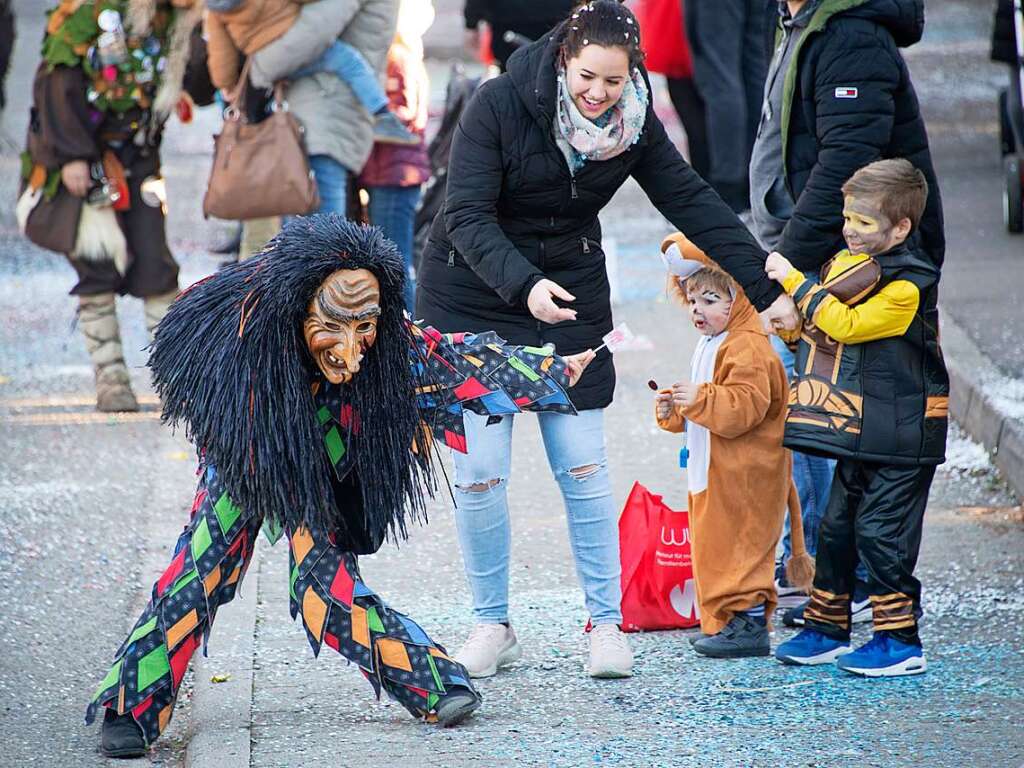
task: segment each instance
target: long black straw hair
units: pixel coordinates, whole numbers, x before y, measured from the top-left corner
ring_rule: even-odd
[[[345,388],[346,400],[358,415],[360,427],[356,464],[367,532],[375,541],[405,537],[407,519],[424,517],[425,495],[431,495],[436,485],[426,435],[415,404],[415,381],[409,360],[410,333],[403,313],[404,263],[396,247],[378,229],[354,224],[338,215],[317,215],[290,221],[257,257],[228,267],[187,289],[174,303],[156,332],[149,364],[163,407],[163,422],[183,425],[206,463],[216,466],[235,504],[288,526],[334,531],[341,526],[331,483],[331,472],[311,388],[323,380],[301,333],[308,305],[323,281],[336,270],[368,268],[379,280],[381,297],[377,341],[366,353],[360,371]]]

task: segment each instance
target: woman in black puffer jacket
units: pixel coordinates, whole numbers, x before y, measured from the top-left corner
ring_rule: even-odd
[[[420,269],[416,316],[444,332],[494,330],[511,343],[537,346],[553,343],[560,355],[572,355],[598,347],[613,323],[598,213],[631,174],[670,222],[733,274],[758,309],[786,314],[785,299],[763,273],[764,253],[729,208],[681,158],[653,111],[636,22],[630,11],[612,0],[595,0],[582,6],[554,32],[510,57],[507,73],[483,85],[465,110],[453,141],[445,205],[435,219]],[[612,400],[615,378],[611,354],[600,352],[570,394],[580,415],[538,414],[549,462],[563,493],[577,568],[596,629],[592,636],[590,674],[597,676],[628,676],[632,663],[629,647],[616,628],[621,623],[617,519],[606,468],[602,411]],[[476,676],[489,676],[502,664],[518,657],[519,649],[508,621],[508,567],[510,543],[506,489],[510,463],[511,417],[474,419],[466,414],[469,454],[456,456],[457,521],[478,624],[458,658]]]

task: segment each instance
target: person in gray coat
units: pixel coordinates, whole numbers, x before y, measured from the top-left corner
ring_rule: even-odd
[[[304,127],[311,168],[316,176],[321,199],[321,212],[345,213],[348,174],[360,172],[366,162],[374,144],[373,117],[360,103],[350,87],[335,75],[324,72],[316,72],[288,82],[285,97],[291,111]],[[250,77],[252,84],[260,88],[269,87],[294,72],[296,62],[318,57],[338,38],[358,50],[376,72],[382,72],[396,30],[399,0],[321,0],[304,6],[297,20],[285,34],[254,54]]]

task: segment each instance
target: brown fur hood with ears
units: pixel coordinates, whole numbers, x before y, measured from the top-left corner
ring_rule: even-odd
[[[737,284],[731,312],[727,328],[729,332],[750,332],[767,336],[759,317],[742,288]],[[681,233],[677,232],[664,237],[660,248],[664,254],[672,245],[676,245],[683,259],[703,265],[715,266],[721,268],[719,264],[709,257]]]

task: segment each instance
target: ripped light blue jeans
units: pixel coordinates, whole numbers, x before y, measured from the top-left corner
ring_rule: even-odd
[[[550,468],[561,490],[567,514],[570,542],[587,607],[595,624],[622,623],[617,510],[612,498],[603,430],[603,409],[583,410],[576,416],[551,413],[537,414]],[[464,417],[470,454],[455,453],[455,477],[456,521],[468,581],[473,595],[475,620],[483,624],[508,622],[508,589],[511,546],[511,529],[507,493],[511,464],[511,446],[514,417],[507,414],[488,426],[488,417],[466,412]]]

